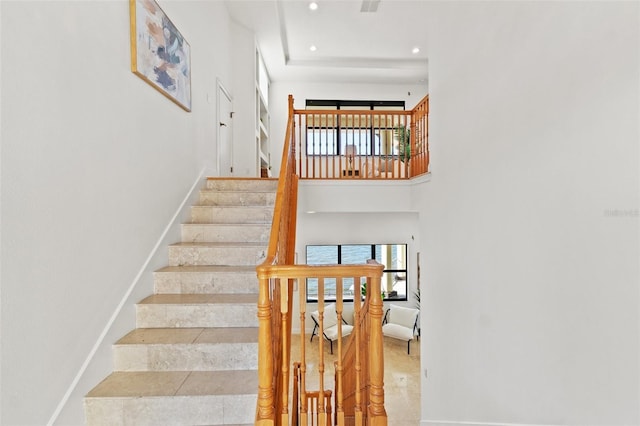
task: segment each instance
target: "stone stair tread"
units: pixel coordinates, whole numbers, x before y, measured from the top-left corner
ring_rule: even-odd
[[[258,189],[252,190],[220,189],[201,189],[199,192],[200,199],[193,206],[207,206],[208,204],[202,203],[202,198],[213,197],[214,199],[219,196],[229,201],[227,203],[217,205],[219,206],[234,207],[240,207],[244,206],[251,207],[264,207],[268,206],[273,207],[275,198],[273,190],[262,190]],[[255,200],[262,200],[265,202],[258,202]],[[246,202],[249,200],[254,200],[251,202]]]
[[[270,227],[271,221],[268,222],[250,222],[252,223],[238,222],[234,223],[230,222],[221,223],[217,223],[203,222],[205,223],[191,222],[185,223],[180,226],[185,227],[210,227],[214,228],[219,227],[239,227],[237,226],[259,228]]]
[[[278,182],[278,177],[247,177],[237,176],[231,177],[209,176],[205,177],[206,182],[226,181],[231,182],[240,182],[244,181],[255,182],[257,181],[262,182]]]
[[[166,266],[154,271],[154,293],[159,294],[254,294],[258,292],[258,279],[255,265],[194,265],[185,264],[177,266]]]
[[[215,193],[240,193],[244,194],[251,193],[274,193],[276,189],[267,188],[261,189],[263,188],[245,188],[247,189],[241,188],[209,188],[203,187],[205,188],[200,189],[200,192]]]
[[[252,265],[184,265],[180,266],[166,266],[159,269],[155,272],[164,273],[212,273],[216,272],[235,273],[239,272],[243,273],[252,272],[256,272],[256,267]]]
[[[267,178],[244,176],[225,177],[213,176],[209,176],[205,178],[205,187],[218,184],[225,185],[240,185],[239,187],[243,188],[248,187],[246,188],[260,187],[260,185],[271,185],[267,187],[277,189],[278,178],[275,177]],[[248,186],[240,186],[244,184],[248,184]]]
[[[168,247],[168,251],[169,255],[168,259],[171,266],[189,265],[251,265],[255,266],[265,261],[268,244],[267,240],[259,242],[189,242],[185,241],[172,244]]]
[[[269,244],[262,242],[178,242],[170,245],[173,247],[230,247],[265,247]]]
[[[198,201],[195,205],[200,206],[226,206],[233,207],[252,206],[273,207],[275,205],[276,191],[267,189],[257,188],[253,190],[236,190],[229,188],[223,189],[200,189]]]
[[[248,294],[241,293],[237,294],[156,294],[148,296],[137,304],[174,304],[185,305],[208,304],[256,304],[258,296],[257,294]]]
[[[184,224],[263,224],[270,225],[273,220],[273,206],[243,206],[221,205],[217,206],[207,205],[197,205],[191,207],[191,219]]]
[[[219,205],[211,206],[213,205],[192,204],[191,209],[200,209],[213,210],[211,209],[220,210],[239,210],[237,209],[264,211],[273,212],[273,206],[257,205]],[[220,192],[218,191],[212,191],[212,190],[208,192]]]
[[[258,340],[258,329],[255,327],[211,327],[201,328],[139,328],[135,329],[117,341],[115,345],[134,345],[147,344],[151,345],[172,344],[211,344],[234,343],[256,343]]]
[[[206,395],[249,395],[257,393],[258,385],[258,370],[228,370],[226,371],[153,371],[113,372],[87,394],[85,398],[127,398]]]

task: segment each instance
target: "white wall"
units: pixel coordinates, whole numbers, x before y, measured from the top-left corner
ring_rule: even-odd
[[[256,129],[257,110],[255,101],[256,91],[255,35],[250,30],[235,22],[231,22],[231,29],[233,48],[233,72],[234,99],[233,160],[234,176],[251,177],[258,177],[257,162]]]
[[[416,188],[412,198],[421,214],[420,231],[423,255],[422,362],[429,375],[422,385],[422,425],[493,424],[640,425],[639,404],[639,212],[639,8],[637,2],[605,2],[433,2],[427,21],[429,40],[432,181]],[[613,216],[610,210],[625,210],[623,216]]]
[[[58,424],[82,424],[82,395],[112,369],[110,344],[134,326],[133,303],[152,291],[151,269],[166,263],[166,244],[153,250],[204,169],[215,171],[215,113],[216,77],[227,82],[231,76],[227,12],[222,2],[163,1],[161,6],[191,44],[193,111],[188,114],[130,72],[128,0],[112,1],[0,2],[2,33],[2,156],[1,160],[2,200],[1,280],[2,396],[0,423],[8,425],[42,425],[55,418],[62,408]],[[78,376],[105,327],[130,289],[131,295],[82,376]],[[176,226],[169,228],[165,240],[177,239]],[[66,392],[72,395],[63,410]]]

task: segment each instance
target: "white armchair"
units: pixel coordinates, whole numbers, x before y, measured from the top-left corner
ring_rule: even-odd
[[[363,175],[370,178],[397,179],[404,179],[407,175],[407,165],[403,162],[395,158],[380,156],[367,157],[367,160],[362,163],[363,169]]]
[[[332,354],[334,349],[332,347],[333,341],[337,340],[340,336],[338,334],[338,326],[337,313],[335,309],[335,304],[332,303],[325,306],[323,320],[323,327],[322,334],[326,340],[330,341],[330,348]],[[319,313],[317,310],[311,313],[311,317],[314,322],[314,327],[310,340],[312,341],[314,336],[319,333]],[[353,326],[350,325],[342,318],[342,337],[348,336],[353,331]]]
[[[417,337],[419,309],[409,308],[391,304],[385,315],[383,322],[382,331],[383,335],[386,336],[397,339],[407,341],[407,351],[410,355],[410,344],[416,335]]]

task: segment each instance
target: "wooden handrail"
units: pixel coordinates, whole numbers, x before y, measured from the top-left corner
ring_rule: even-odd
[[[265,261],[257,267],[259,283],[258,302],[259,344],[258,357],[258,397],[255,425],[270,425],[281,424],[280,419],[288,417],[288,400],[280,398],[282,389],[288,389],[288,372],[291,329],[290,313],[292,301],[293,281],[289,281],[283,290],[279,281],[269,276],[269,269],[278,264],[294,264],[297,205],[297,187],[298,179],[294,167],[293,120],[289,118],[286,133],[269,243]],[[289,95],[289,116],[293,115],[293,98]],[[273,342],[284,342],[274,346]]]
[[[317,396],[317,421],[321,424],[387,426],[387,417],[384,405],[384,362],[382,340],[382,316],[381,279],[384,267],[374,261],[365,265],[298,265],[294,264],[298,181],[303,157],[296,154],[301,147],[303,121],[299,118],[317,112],[312,110],[301,113],[293,108],[293,98],[289,95],[289,113],[270,238],[265,261],[256,268],[259,282],[258,307],[258,395],[255,424],[260,426],[287,425],[293,420],[298,424],[307,424],[308,416],[307,410],[309,396]],[[404,172],[395,178],[414,176],[416,170],[428,171],[428,165],[414,166],[413,159],[428,160],[427,129],[428,97],[413,111],[384,112],[396,122],[411,127],[410,158],[405,158]],[[320,333],[317,341],[319,390],[308,390],[306,386],[307,365],[305,359],[307,338],[305,324],[307,313],[306,286],[308,278],[318,281],[318,316]],[[333,395],[335,412],[332,416],[324,381],[325,368],[323,335],[325,315],[336,315],[337,340],[337,356]],[[289,400],[291,368],[291,341],[293,290],[297,282],[299,289],[300,331],[300,360],[296,370],[293,401]],[[352,302],[354,313],[352,331],[345,347],[342,342],[347,326],[343,326],[343,313],[347,302],[343,297],[343,282],[352,279],[355,287],[365,279],[368,293],[363,303],[357,290]],[[335,312],[326,311],[327,305],[324,301],[324,281],[330,279],[336,282]],[[356,112],[343,110],[335,115],[350,120],[380,120],[375,111]],[[295,410],[295,416],[290,416],[289,405]],[[364,165],[360,157],[358,166]]]

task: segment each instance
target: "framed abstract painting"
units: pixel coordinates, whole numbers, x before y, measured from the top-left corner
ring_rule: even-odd
[[[155,0],[130,0],[131,50],[131,67],[133,72],[172,101],[188,112],[191,111],[191,78],[190,45],[159,6]]]

